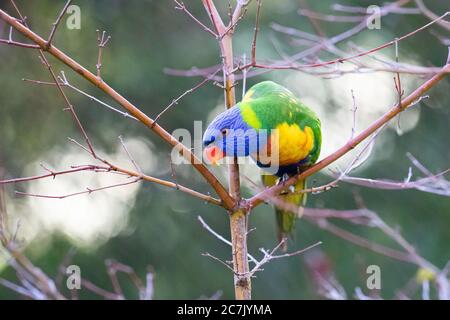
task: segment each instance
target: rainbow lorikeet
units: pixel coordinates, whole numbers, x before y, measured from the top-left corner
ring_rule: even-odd
[[[317,161],[321,146],[321,126],[320,121],[314,112],[305,105],[290,91],[284,87],[271,81],[264,81],[255,85],[248,90],[242,101],[219,115],[213,120],[204,133],[203,140],[206,156],[211,162],[216,163],[224,157],[229,156],[245,157],[250,156],[263,171],[262,179],[264,186],[269,187],[282,182],[289,177],[303,171]],[[279,239],[280,240],[292,233],[296,218],[302,214],[301,208],[297,213],[277,204],[276,211]],[[282,192],[279,196],[284,203],[294,205],[300,209],[306,198],[304,193],[298,192],[305,188],[305,180],[299,180],[294,186]]]

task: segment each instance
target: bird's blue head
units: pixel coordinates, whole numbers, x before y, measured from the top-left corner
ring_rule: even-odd
[[[225,157],[230,156],[244,157],[256,152],[262,143],[262,139],[258,133],[258,131],[249,126],[245,121],[242,116],[239,104],[218,115],[208,126],[203,136],[203,144],[205,148],[205,155],[208,160],[214,164],[217,164],[219,160]]]

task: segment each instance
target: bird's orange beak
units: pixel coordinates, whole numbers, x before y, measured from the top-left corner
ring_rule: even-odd
[[[219,147],[215,146],[212,146],[205,148],[204,152],[206,159],[214,165],[218,165],[220,160],[224,158],[224,154],[222,150]]]

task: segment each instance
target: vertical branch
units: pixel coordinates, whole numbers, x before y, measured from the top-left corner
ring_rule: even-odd
[[[251,64],[254,65],[256,64],[256,46],[257,36],[259,31],[259,27],[260,13],[262,3],[261,0],[258,0],[257,3],[256,22],[255,21],[254,34],[253,39],[251,47]]]
[[[248,258],[247,239],[247,211],[239,210],[230,214],[230,225],[232,245],[233,263],[233,269],[235,274],[234,278],[235,298],[238,300],[251,300],[251,281]]]
[[[249,270],[247,244],[247,211],[239,210],[230,214],[230,227],[232,244],[233,266],[235,274],[234,284],[235,286],[235,297],[239,300],[246,300],[251,299],[251,280],[248,274]],[[220,40],[220,44],[224,70],[223,73],[224,78],[225,104],[228,109],[236,104],[235,87],[234,89],[235,81],[233,70],[233,63],[234,59],[233,52],[232,33],[228,33]],[[240,187],[239,167],[236,156],[229,166],[229,192],[237,204],[241,200]]]
[[[233,71],[233,62],[234,60],[233,51],[232,34],[226,34],[220,41],[220,45],[223,62],[224,93],[225,97],[225,102],[226,108],[231,108],[236,104],[235,85],[235,77]],[[235,201],[240,201],[240,190],[239,171],[239,167],[237,163],[237,158],[235,157],[229,167],[229,190],[231,194]]]
[[[106,30],[100,33],[100,30],[97,30],[97,36],[98,52],[97,65],[96,63],[97,76],[100,80],[101,78],[101,71],[103,55],[103,50],[111,38],[111,36],[107,36],[105,39],[106,34]]]
[[[249,269],[247,245],[247,212],[242,209],[234,211],[230,211],[230,225],[232,248],[235,294],[235,298],[239,300],[247,300],[251,299],[251,280],[249,274]],[[236,104],[235,85],[235,79],[233,71],[234,66],[233,43],[233,32],[227,32],[222,20],[212,0],[203,0],[204,7],[209,15],[212,23],[220,37],[219,42],[223,67],[224,89],[225,104],[226,108],[230,108]],[[237,204],[241,199],[240,186],[239,167],[237,163],[237,158],[235,157],[232,164],[229,165],[229,192]],[[236,16],[240,16],[240,12],[235,12]]]

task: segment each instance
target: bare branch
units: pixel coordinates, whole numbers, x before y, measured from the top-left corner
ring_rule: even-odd
[[[82,288],[84,288],[92,292],[97,295],[109,300],[123,300],[123,296],[117,294],[106,290],[99,287],[90,281],[86,279],[82,278],[81,281]]]
[[[244,68],[250,68],[250,67],[266,69],[277,70],[289,69],[298,70],[308,68],[313,68],[322,67],[330,65],[337,64],[353,60],[360,57],[371,54],[396,44],[397,41],[401,41],[410,37],[428,28],[434,24],[442,20],[450,14],[450,12],[447,12],[431,22],[400,37],[371,49],[360,53],[343,57],[336,59],[318,63],[306,64],[289,64],[277,63],[270,65],[255,63],[251,62],[246,65],[237,67],[236,70],[241,70]],[[317,48],[310,48],[311,51],[317,51]],[[290,58],[291,61],[295,60],[296,56]],[[334,43],[338,40],[333,39]],[[323,47],[322,43],[319,48]],[[349,35],[345,34],[345,38]]]
[[[160,112],[154,119],[154,124],[156,124],[160,117],[175,105],[177,105],[182,98],[187,95],[192,93],[198,89],[203,86],[208,82],[212,80],[214,77],[222,68],[218,68],[216,71],[209,75],[203,80],[197,84],[193,87],[185,91],[185,92],[175,99]]]
[[[125,186],[139,182],[142,179],[138,178],[128,182],[120,183],[115,184],[97,188],[92,188],[86,187],[86,189],[87,190],[78,192],[62,195],[47,195],[31,193],[18,191],[15,191],[16,196],[17,195],[33,197],[41,198],[58,199],[63,199],[67,198],[84,194],[90,194],[99,191]]]
[[[422,0],[415,0],[415,2],[418,8],[425,16],[431,20],[434,20],[438,18],[438,15],[437,15],[433,12],[427,8]],[[439,21],[438,24],[443,28],[448,31],[450,31],[450,22],[446,21]]]
[[[35,295],[26,288],[20,286],[5,279],[0,278],[0,285],[1,285],[17,293],[22,296],[33,299],[35,298]]]
[[[46,48],[48,49],[51,45],[56,32],[58,26],[66,12],[68,8],[72,1],[73,0],[68,0],[60,13],[56,20],[52,25],[52,28],[46,44]]]
[[[10,45],[15,46],[32,49],[40,49],[40,47],[39,45],[29,44],[18,42],[12,40],[0,39],[0,43],[2,43]]]
[[[356,118],[357,106],[356,101],[353,90],[351,90],[352,102],[353,100],[353,106],[351,110],[352,112],[352,124],[351,135],[351,139],[353,139],[356,131]]]
[[[193,190],[187,187],[168,181],[160,179],[137,172],[122,168],[108,162],[102,159],[98,159],[106,164],[107,166],[90,165],[74,166],[68,170],[56,171],[52,171],[46,174],[28,177],[19,178],[4,180],[0,180],[0,185],[7,184],[25,182],[47,178],[55,178],[56,176],[73,173],[75,172],[86,171],[98,172],[119,173],[123,174],[127,176],[158,184],[177,190],[179,190],[190,195],[198,198],[206,202],[221,206],[223,204],[220,200]],[[75,140],[71,140],[74,142],[90,154],[90,151],[77,143]],[[77,193],[77,195],[89,193],[89,190]],[[90,189],[91,193],[94,190]],[[56,196],[59,198],[62,196]]]
[[[217,193],[223,202],[223,205],[228,208],[233,208],[235,202],[227,191],[218,180],[202,163],[191,151],[175,139],[168,132],[158,125],[153,125],[154,120],[150,118],[104,82],[98,79],[96,75],[89,71],[55,47],[51,46],[47,51],[56,58],[80,74],[87,80],[102,90],[111,97],[123,107],[132,115],[149,128],[151,129],[169,144],[178,147],[182,154],[205,179]],[[4,11],[0,9],[0,18],[12,26],[18,31],[44,49],[46,44],[46,41],[33,32],[27,27],[14,18],[9,15]],[[58,81],[54,79],[56,83]]]
[[[340,180],[361,186],[378,189],[391,190],[399,190],[416,189],[425,192],[432,193],[444,196],[450,196],[450,182],[443,179],[439,179],[440,184],[436,184],[436,179],[450,172],[450,169],[431,176],[407,182],[403,181],[383,180],[371,179],[347,176],[346,175],[340,178]]]
[[[335,225],[324,219],[320,219],[318,220],[309,220],[311,221],[320,228],[328,231],[337,236],[357,245],[378,253],[392,258],[398,260],[413,263],[415,263],[415,259],[408,254],[398,250],[392,249],[376,243],[370,241],[358,235],[354,234],[339,227]]]
[[[237,21],[241,18],[243,14],[246,10],[251,1],[252,0],[237,0],[237,4],[234,11],[232,15],[232,19],[231,20],[230,25],[236,24]]]
[[[252,42],[251,51],[251,62],[252,64],[256,64],[256,45],[257,37],[259,29],[260,16],[260,12],[262,4],[262,2],[261,0],[257,0],[257,5],[256,20],[254,30],[254,34]]]
[[[148,271],[146,275],[146,283],[144,295],[142,296],[141,297],[142,300],[152,300],[154,295],[154,287],[153,280],[154,276],[152,271]]]
[[[120,142],[128,157],[137,171],[138,172],[142,175],[143,175],[143,173],[140,167],[135,160],[127,148],[122,138],[122,136],[119,136],[118,138]]]
[[[103,56],[103,50],[108,43],[112,36],[108,35],[105,39],[106,33],[104,30],[101,34],[99,30],[97,30],[97,37],[98,51],[98,55],[96,67],[97,71],[97,76],[100,80],[101,78],[101,72]]]
[[[214,0],[202,0],[202,2],[205,8],[214,27],[215,31],[216,34],[219,35],[223,33],[225,29],[225,26],[221,17],[213,1]]]
[[[286,238],[281,240],[279,244],[269,252],[263,249],[259,249],[264,255],[264,256],[253,268],[249,273],[249,277],[253,277],[255,273],[263,270],[262,267],[264,265],[272,260],[290,257],[298,255],[303,253],[317,246],[322,244],[322,242],[320,241],[303,249],[290,253],[288,253],[280,255],[275,255],[275,254],[283,245],[287,240]]]
[[[234,273],[235,273],[233,268],[227,263],[219,258],[215,256],[210,254],[211,253],[205,252],[207,253],[202,253],[202,257],[203,256],[211,258],[216,261],[220,263],[230,270]]]
[[[440,72],[424,83],[408,96],[402,100],[400,104],[397,104],[358,135],[352,139],[345,145],[310,168],[298,175],[286,181],[284,185],[280,185],[272,187],[256,195],[249,199],[248,204],[253,208],[269,197],[280,193],[284,189],[292,185],[299,179],[303,179],[319,171],[343,156],[375,132],[384,126],[388,122],[401,112],[417,102],[421,98],[423,94],[440,81],[450,72],[450,64],[448,64],[443,67],[441,72]]]
[[[354,16],[356,15],[348,16],[324,14],[320,13],[307,9],[301,9],[299,10],[298,11],[299,15],[304,16],[310,18],[310,20],[319,20],[336,23],[337,22],[359,22],[365,19],[367,15]]]
[[[247,12],[247,8],[245,7],[239,17],[235,20],[230,23],[223,33],[219,36],[219,40],[231,33],[233,33],[237,25],[244,17]]]
[[[174,0],[174,1],[177,5],[175,8],[175,9],[180,10],[184,12],[196,23],[204,30],[211,34],[212,35],[216,38],[218,38],[218,34],[216,33],[206,26],[200,21],[186,8],[185,4],[181,1]]]
[[[41,175],[27,177],[21,178],[17,178],[4,180],[0,180],[0,185],[7,184],[26,182],[50,177],[54,179],[56,178],[56,176],[73,173],[83,171],[109,172],[107,171],[111,170],[107,167],[92,165],[84,165],[86,166],[72,167],[72,169],[60,171],[51,171],[50,173]]]
[[[140,298],[149,297],[151,298],[151,294],[147,296],[146,290],[148,290],[142,281],[136,273],[132,267],[126,265],[116,261],[108,259],[105,262],[107,268],[107,272],[111,280],[114,290],[118,296],[124,296],[120,283],[117,276],[118,273],[125,273],[129,278],[134,285],[138,290]]]
[[[213,235],[221,241],[225,243],[230,246],[232,246],[232,243],[216,232],[205,222],[201,216],[198,216],[198,219],[204,228]],[[253,257],[253,256],[249,254],[249,259],[256,264],[257,262],[258,264],[258,260]]]

